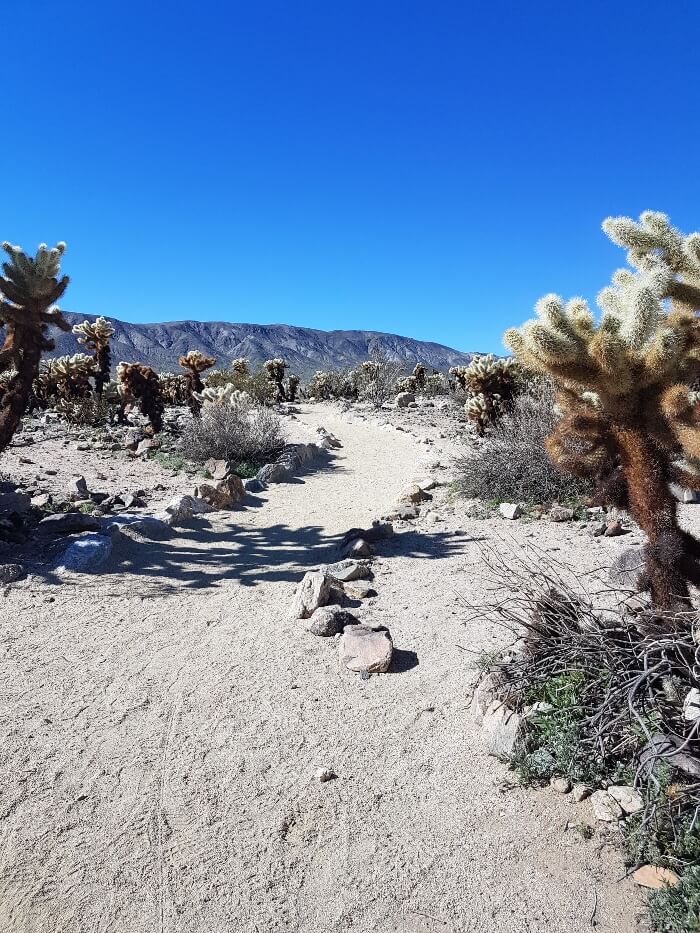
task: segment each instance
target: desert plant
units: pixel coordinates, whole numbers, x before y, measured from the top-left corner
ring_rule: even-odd
[[[228,383],[222,386],[212,387],[206,387],[201,393],[197,393],[197,400],[200,405],[219,405],[231,407],[236,407],[243,404],[252,404],[253,400],[249,394],[234,387],[233,383]]]
[[[404,370],[401,361],[391,359],[382,350],[375,350],[372,354],[370,359],[360,364],[357,381],[358,385],[358,397],[362,400],[370,402],[374,407],[379,408],[395,396],[397,381],[402,377]]]
[[[445,374],[441,372],[433,372],[431,375],[427,376],[423,392],[428,397],[446,396],[449,392],[449,381]]]
[[[266,361],[263,365],[263,368],[267,375],[270,382],[275,386],[277,394],[277,401],[285,401],[286,395],[284,384],[284,374],[289,365],[282,359],[277,358]]]
[[[510,407],[517,390],[517,376],[519,368],[511,358],[499,359],[490,354],[474,357],[468,366],[452,367],[449,372],[462,392],[466,394],[465,411],[469,420],[474,424],[478,435],[483,436],[487,428],[498,420]]]
[[[55,392],[60,397],[66,399],[83,397],[91,393],[92,389],[90,379],[96,375],[96,365],[95,358],[86,354],[78,353],[71,356],[63,356],[52,359],[46,368],[45,373],[48,386],[55,384]]]
[[[158,376],[153,369],[143,364],[120,362],[117,367],[117,381],[118,389],[121,400],[118,416],[120,423],[125,423],[125,413],[127,405],[134,403],[138,400],[142,414],[148,418],[153,433],[159,432],[162,428],[162,419],[164,406],[159,384]]]
[[[73,333],[78,335],[78,342],[93,352],[95,363],[94,380],[97,394],[101,395],[105,384],[110,381],[111,360],[110,339],[115,333],[113,326],[103,317],[99,317],[93,322],[87,320],[73,326]]]
[[[506,333],[505,342],[527,368],[549,375],[557,385],[562,418],[546,443],[555,465],[576,475],[597,478],[599,501],[629,509],[649,539],[645,549],[645,573],[640,576],[639,587],[650,591],[656,609],[686,608],[690,605],[689,584],[700,584],[700,543],[678,526],[676,501],[669,488],[670,480],[695,489],[700,488],[700,397],[694,387],[700,375],[700,328],[695,312],[700,306],[700,233],[684,236],[672,227],[664,214],[644,212],[637,223],[628,218],[607,218],[602,227],[614,242],[629,249],[628,260],[634,271],[625,268],[615,273],[612,284],[597,296],[603,314],[598,324],[584,299],[574,298],[566,304],[556,295],[547,295],[536,304],[537,319]]]
[[[175,406],[183,405],[187,404],[188,383],[187,377],[183,374],[175,373],[160,373],[158,377],[161,395],[165,404]]]
[[[235,389],[247,393],[257,404],[266,405],[272,404],[277,393],[275,386],[271,383],[265,371],[261,369],[254,373],[250,371],[246,360],[235,360],[230,371],[211,371],[206,380],[206,387],[214,388],[226,385],[232,385]]]
[[[251,374],[249,360],[246,358],[235,358],[230,365],[231,372],[240,377],[249,377]]]
[[[104,392],[100,395],[92,394],[76,398],[60,398],[56,400],[54,408],[68,423],[80,426],[92,427],[103,425],[108,422],[114,409]]]
[[[2,265],[3,274],[0,278],[0,292],[4,298],[0,304],[0,323],[5,327],[5,339],[0,352],[0,371],[15,370],[0,399],[0,452],[7,446],[20,423],[31,395],[33,382],[37,376],[42,352],[54,350],[55,342],[46,336],[47,326],[54,325],[65,331],[71,330],[58,309],[51,306],[65,293],[69,280],[67,276],[59,278],[61,258],[65,250],[65,243],[60,243],[52,250],[41,244],[34,258],[28,256],[17,246],[4,242],[2,247],[10,259]]]
[[[578,499],[591,494],[593,486],[590,480],[562,472],[553,463],[546,452],[545,441],[555,428],[558,420],[554,407],[553,390],[551,386],[543,385],[516,398],[510,411],[492,426],[486,436],[478,441],[471,435],[464,436],[469,451],[457,460],[459,477],[458,487],[464,496],[489,500],[548,504]]]
[[[186,402],[193,415],[198,415],[202,404],[197,398],[197,394],[203,390],[204,386],[201,377],[201,373],[213,367],[216,362],[215,358],[206,356],[198,350],[191,350],[186,354],[179,357],[179,364],[186,371],[185,376],[187,381]]]
[[[356,400],[358,396],[359,374],[358,370],[340,370],[316,371],[312,376],[307,385],[304,393],[307,397],[328,400],[339,399]]]
[[[199,418],[190,418],[184,429],[181,444],[182,453],[187,459],[197,462],[203,462],[211,458],[227,460],[235,464],[261,465],[273,459],[283,447],[285,439],[282,421],[271,409],[256,405],[248,398],[233,395],[237,390],[233,389],[228,401],[214,400],[208,403],[205,399]],[[203,395],[216,390],[205,389]]]

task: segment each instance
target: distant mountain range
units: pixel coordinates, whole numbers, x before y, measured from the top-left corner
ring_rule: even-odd
[[[419,361],[439,371],[447,371],[451,366],[468,364],[475,354],[461,352],[439,344],[374,331],[346,330],[325,331],[286,325],[265,325],[237,323],[188,321],[148,324],[134,324],[109,318],[116,331],[111,345],[113,365],[121,361],[146,363],[161,372],[179,372],[178,357],[190,350],[197,349],[217,359],[216,368],[226,369],[234,358],[245,357],[255,364],[277,357],[285,358],[291,370],[304,379],[319,369],[354,367],[368,358],[374,350],[381,350],[391,358],[403,361],[411,368]],[[72,354],[81,350],[74,335],[51,329],[56,341],[56,349],[52,355]],[[64,312],[64,316],[72,324],[88,319],[94,320],[94,316]]]

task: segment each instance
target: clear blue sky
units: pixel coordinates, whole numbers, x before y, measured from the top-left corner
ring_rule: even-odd
[[[265,0],[221,2],[17,2],[4,15],[0,236],[32,249],[41,241],[68,241],[64,269],[73,278],[62,307],[140,322],[191,318],[386,330],[471,350],[501,350],[500,332],[530,316],[534,300],[548,290],[593,297],[624,257],[599,231],[605,215],[664,209],[682,229],[700,228],[700,101],[698,63],[700,8],[696,2],[441,2],[437,0]]]

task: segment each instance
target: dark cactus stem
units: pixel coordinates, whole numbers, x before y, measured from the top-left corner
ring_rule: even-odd
[[[95,376],[94,376],[96,392],[98,395],[102,395],[105,385],[110,381],[111,359],[111,351],[109,343],[105,343],[97,348],[95,355],[97,367]]]
[[[38,373],[42,350],[41,346],[37,343],[37,336],[32,330],[16,327],[15,344],[24,347],[15,377],[10,380],[0,400],[0,452],[8,446],[26,411],[32,391],[32,384]]]
[[[200,375],[194,368],[187,368],[185,376],[187,381],[186,396],[186,403],[194,417],[199,417],[201,412],[202,404],[195,396],[194,393],[200,393],[204,390],[204,385]]]

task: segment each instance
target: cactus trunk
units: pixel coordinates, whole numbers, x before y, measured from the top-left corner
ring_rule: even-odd
[[[26,348],[19,363],[16,375],[11,379],[0,401],[0,452],[8,446],[26,411],[32,392],[33,382],[38,373],[41,356],[41,350],[33,333],[28,329],[17,327],[15,340]]]

